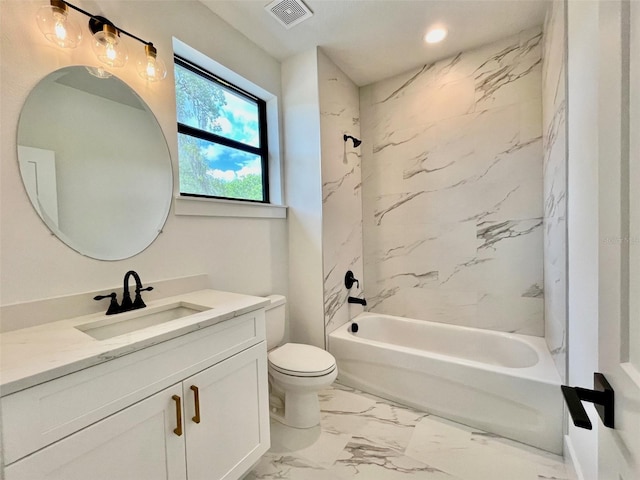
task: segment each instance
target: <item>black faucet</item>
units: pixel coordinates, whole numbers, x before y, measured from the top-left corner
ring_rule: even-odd
[[[116,291],[106,295],[98,295],[94,297],[94,300],[101,300],[106,298],[110,298],[110,304],[106,313],[106,315],[111,315],[126,312],[131,310],[144,308],[147,306],[142,299],[141,294],[142,291],[149,291],[154,290],[152,286],[144,288],[143,289],[141,280],[138,274],[134,271],[129,271],[125,274],[124,281],[123,296],[122,303],[118,306]],[[129,278],[132,274],[136,282],[136,286],[135,290],[136,296],[132,302],[128,284]]]
[[[359,304],[363,306],[366,306],[367,304],[365,299],[363,297],[362,299],[350,296],[348,298],[348,303],[353,304]]]
[[[142,299],[141,294],[142,291],[149,291],[154,290],[152,286],[144,288],[143,289],[141,280],[139,276],[135,271],[131,270],[126,273],[124,277],[123,298],[120,307],[120,313],[136,309],[144,308],[147,306]],[[133,276],[136,282],[136,286],[135,291],[136,295],[134,301],[132,302],[129,290],[129,286],[128,284],[130,276]]]

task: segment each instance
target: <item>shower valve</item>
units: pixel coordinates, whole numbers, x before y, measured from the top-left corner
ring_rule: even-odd
[[[353,272],[350,270],[346,272],[344,281],[346,289],[351,289],[354,283],[356,284],[357,288],[361,288],[359,286],[359,282],[354,276]]]

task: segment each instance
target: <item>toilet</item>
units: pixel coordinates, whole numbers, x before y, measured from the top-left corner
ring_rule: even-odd
[[[318,392],[332,384],[338,373],[335,358],[328,352],[320,348],[310,345],[291,343],[280,345],[284,337],[285,325],[285,297],[280,295],[270,295],[271,304],[265,307],[268,357],[268,372],[270,392],[270,406],[272,418],[286,425],[297,428],[312,428],[320,423],[320,407],[318,399]]]

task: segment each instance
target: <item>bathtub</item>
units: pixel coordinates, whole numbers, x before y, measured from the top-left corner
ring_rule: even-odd
[[[530,336],[498,332],[372,313],[363,313],[330,334],[328,344],[330,353],[336,358],[339,372],[337,382],[467,425],[558,454],[562,454],[563,407],[559,377],[544,339]],[[358,326],[358,332],[351,332],[354,321]]]

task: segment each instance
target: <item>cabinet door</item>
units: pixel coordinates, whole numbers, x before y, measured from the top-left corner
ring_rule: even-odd
[[[262,342],[184,381],[187,468],[189,480],[235,480],[248,471],[251,467],[269,448],[269,425],[266,344]],[[198,388],[200,415],[200,423],[195,423],[192,417],[196,414],[195,393],[191,386]]]
[[[186,480],[184,436],[177,436],[174,432],[177,418],[176,405],[173,395],[182,396],[182,387],[178,384],[162,391],[6,467],[5,480],[148,480]]]

